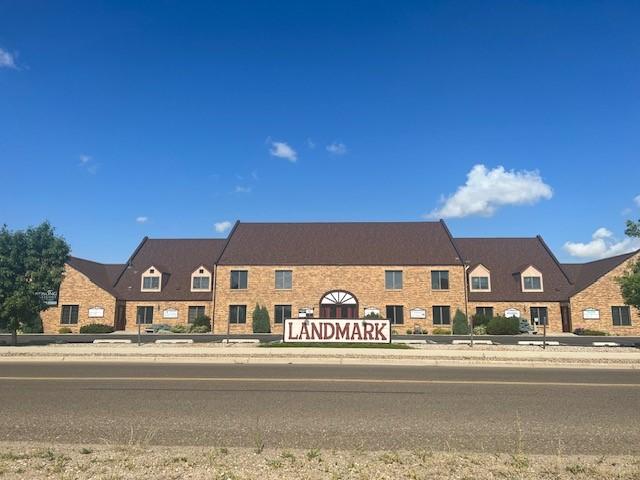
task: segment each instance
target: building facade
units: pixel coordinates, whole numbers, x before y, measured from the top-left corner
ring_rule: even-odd
[[[56,304],[42,313],[45,333],[55,333],[62,329],[76,332],[87,323],[103,323],[128,332],[159,325],[187,325],[204,314],[211,319],[213,334],[252,333],[252,314],[257,304],[268,309],[272,332],[281,333],[284,319],[308,316],[319,318],[362,318],[372,314],[390,320],[396,333],[450,329],[456,309],[471,315],[501,315],[521,317],[539,329],[546,324],[548,333],[593,329],[623,335],[640,333],[638,312],[624,304],[616,280],[640,256],[639,252],[583,264],[560,264],[541,237],[523,238],[453,238],[444,222],[334,223],[237,223],[226,239],[144,239],[125,264],[107,265],[72,257],[68,260]]]

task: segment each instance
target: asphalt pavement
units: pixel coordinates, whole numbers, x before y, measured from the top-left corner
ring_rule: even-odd
[[[0,440],[123,445],[147,442],[166,445],[237,446],[253,447],[260,443],[277,448],[415,449],[497,452],[620,454],[640,454],[640,373],[632,370],[557,369],[372,366],[239,365],[13,363],[3,365],[0,374],[0,403],[4,417]]]

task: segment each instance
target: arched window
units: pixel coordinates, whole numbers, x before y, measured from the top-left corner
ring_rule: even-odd
[[[320,318],[333,318],[337,319],[341,318],[352,319],[358,317],[358,303],[356,299],[351,293],[345,291],[338,290],[329,292],[322,297],[320,303]]]

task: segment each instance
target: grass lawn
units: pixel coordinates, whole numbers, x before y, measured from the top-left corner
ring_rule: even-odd
[[[261,343],[260,346],[263,347],[282,348],[295,347],[320,348],[351,348],[384,349],[410,349],[411,347],[407,345],[390,343],[391,344],[375,343],[315,343],[311,342],[307,343],[303,342],[289,342],[285,343],[279,342],[272,342],[268,343]]]

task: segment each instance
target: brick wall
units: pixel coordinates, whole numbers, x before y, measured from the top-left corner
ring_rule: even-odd
[[[514,308],[519,310],[521,318],[531,319],[530,307],[546,307],[548,318],[547,333],[562,333],[561,304],[560,302],[469,302],[469,316],[474,315],[477,307],[494,307],[494,315],[503,315],[507,309]],[[542,327],[540,326],[538,331],[542,332]]]
[[[392,326],[401,333],[415,325],[429,330],[433,329],[431,307],[435,305],[450,305],[452,318],[456,308],[464,308],[463,270],[462,266],[429,267],[397,266],[217,266],[214,333],[226,333],[229,313],[229,305],[247,305],[247,324],[229,325],[231,333],[248,333],[252,331],[251,316],[256,303],[266,306],[269,312],[273,333],[282,333],[282,326],[273,324],[274,306],[278,304],[291,305],[293,317],[297,316],[298,309],[305,307],[314,308],[314,316],[319,317],[319,304],[323,295],[332,290],[345,290],[354,295],[358,301],[359,317],[363,317],[365,308],[374,307],[380,310],[381,316],[385,316],[386,305],[404,305],[404,325]],[[449,291],[436,291],[431,288],[431,270],[449,270]],[[385,270],[403,270],[403,288],[397,291],[385,289]],[[244,290],[230,290],[230,274],[231,270],[248,270],[248,288]],[[275,290],[275,270],[292,270],[292,290]],[[427,310],[427,320],[411,320],[409,310],[418,307]]]
[[[606,274],[587,288],[573,296],[570,300],[572,323],[572,329],[581,328],[586,328],[604,331],[616,335],[640,335],[640,315],[637,309],[630,307],[631,321],[631,326],[613,326],[611,306],[624,306],[624,301],[620,291],[620,287],[615,279],[621,276],[628,269],[630,264],[638,259],[640,255],[636,255],[621,264]],[[600,310],[600,320],[587,320],[583,318],[583,309],[594,308]]]
[[[73,333],[78,333],[81,326],[92,323],[98,323],[114,325],[116,300],[112,295],[96,285],[83,274],[69,265],[65,265],[65,273],[59,289],[58,306],[49,308],[41,313],[44,333],[57,333],[61,327],[70,327]],[[74,325],[60,325],[62,305],[79,305],[78,324]],[[89,318],[89,309],[95,307],[104,308],[104,318]]]
[[[140,301],[128,301],[125,303],[126,321],[125,331],[132,332],[137,332],[137,324],[136,322],[138,306],[151,306],[154,308],[153,315],[153,324],[165,324],[170,326],[178,324],[187,324],[188,320],[188,312],[189,306],[205,306],[205,315],[212,317],[212,302],[208,300],[206,301],[152,301],[148,302]],[[176,309],[178,312],[178,318],[163,318],[163,312],[167,309]]]

